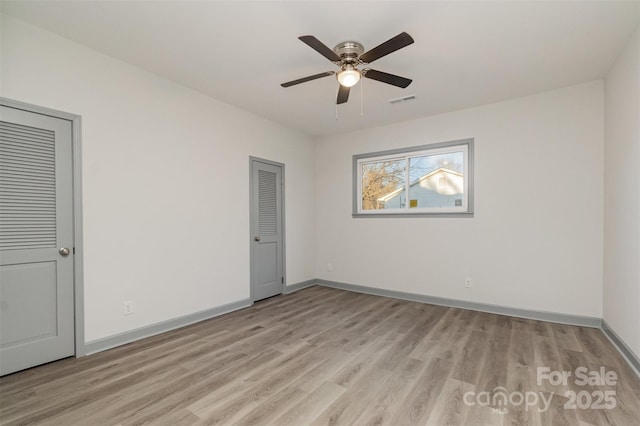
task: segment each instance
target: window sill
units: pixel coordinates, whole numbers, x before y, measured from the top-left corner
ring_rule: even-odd
[[[449,212],[447,213],[378,213],[374,214],[360,213],[352,213],[352,218],[420,218],[424,218],[428,217],[437,218],[474,218],[474,212],[467,212],[455,213]]]

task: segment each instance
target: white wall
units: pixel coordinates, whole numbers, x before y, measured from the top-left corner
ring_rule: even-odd
[[[320,139],[316,145],[317,247],[317,277],[327,280],[394,290],[520,308],[596,317],[602,315],[603,186],[603,82],[593,82],[524,98],[383,127]],[[352,218],[352,155],[389,149],[460,139],[475,137],[475,217],[469,218]],[[473,279],[473,289],[464,289],[465,276]],[[332,263],[333,272],[327,272],[327,263]],[[428,97],[416,102],[429,102]]]
[[[604,319],[635,353],[640,358],[640,29],[630,39],[610,70],[605,81],[605,160],[604,285]]]
[[[9,17],[2,17],[1,96],[82,115],[82,146],[85,271],[85,338],[87,342],[155,323],[219,306],[249,297],[249,155],[286,163],[287,277],[290,284],[315,277],[314,256],[314,200],[313,145],[308,137],[222,103],[181,86]],[[133,300],[134,315],[122,316],[123,300]]]

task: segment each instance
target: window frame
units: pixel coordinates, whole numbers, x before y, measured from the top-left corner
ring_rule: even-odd
[[[352,217],[357,218],[388,217],[473,217],[474,213],[474,138],[427,144],[418,146],[375,152],[353,155],[352,164],[353,180],[352,189],[353,193],[352,212]],[[410,166],[410,158],[428,155],[434,155],[459,151],[460,147],[464,153],[464,192],[463,206],[459,208],[410,208],[408,200],[405,207],[394,209],[362,210],[362,164],[397,159],[405,159],[407,170]],[[411,180],[405,179],[405,190],[408,199],[410,192]]]

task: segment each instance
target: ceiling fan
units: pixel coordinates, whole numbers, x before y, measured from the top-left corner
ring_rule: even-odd
[[[358,69],[359,66],[370,64],[374,61],[395,51],[414,43],[413,38],[405,32],[402,33],[365,52],[362,44],[352,41],[346,41],[338,44],[332,50],[312,35],[305,35],[298,38],[339,67],[339,71],[329,71],[286,82],[280,85],[285,88],[335,74],[340,84],[337,97],[337,105],[347,102],[351,87],[358,83],[362,76],[398,87],[405,88],[411,84],[412,80],[399,76],[368,68]]]

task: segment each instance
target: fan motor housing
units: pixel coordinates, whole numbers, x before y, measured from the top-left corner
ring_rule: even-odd
[[[344,41],[335,46],[333,50],[339,56],[340,56],[344,63],[354,63],[358,62],[358,58],[364,51],[363,45],[357,42],[351,41]]]

